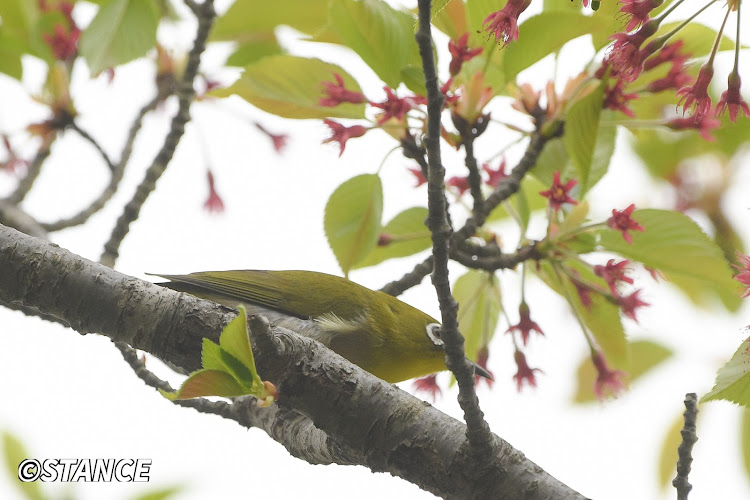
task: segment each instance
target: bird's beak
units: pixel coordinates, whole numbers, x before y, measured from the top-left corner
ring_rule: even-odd
[[[478,364],[470,360],[469,359],[470,363],[474,366],[475,376],[480,376],[490,380],[494,380],[494,379],[491,373],[484,368],[482,367]]]

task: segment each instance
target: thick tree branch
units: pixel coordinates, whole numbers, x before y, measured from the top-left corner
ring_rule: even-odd
[[[106,265],[113,267],[118,256],[120,245],[129,231],[131,223],[137,220],[141,209],[146,200],[156,187],[156,183],[165,171],[184,132],[185,125],[190,119],[190,106],[195,95],[194,80],[199,68],[201,55],[205,48],[210,29],[216,14],[213,5],[213,0],[204,0],[203,4],[197,5],[192,1],[190,6],[198,18],[198,27],[194,43],[188,57],[188,61],[183,75],[178,84],[176,92],[178,99],[178,110],[172,121],[169,131],[161,148],[147,172],[144,179],[138,187],[133,197],[126,205],[114,228],[110,238],[105,245],[100,261]]]
[[[555,479],[495,435],[489,435],[495,453],[479,468],[464,449],[466,426],[394,386],[381,381],[312,340],[281,329],[274,329],[272,337],[253,322],[253,339],[256,345],[258,373],[275,383],[280,390],[279,408],[270,410],[264,429],[290,449],[301,446],[291,428],[304,429],[306,456],[327,456],[338,463],[358,463],[376,471],[388,471],[438,495],[450,498],[545,499],[577,499],[584,498]],[[66,250],[0,225],[0,303],[23,304],[26,310],[35,310],[64,322],[80,333],[99,332],[116,341],[124,342],[191,371],[199,367],[202,337],[217,341],[219,333],[236,312],[217,304],[150,284],[74,255]],[[236,418],[245,425],[256,425],[259,420],[249,416]],[[305,418],[287,414],[295,411]]]

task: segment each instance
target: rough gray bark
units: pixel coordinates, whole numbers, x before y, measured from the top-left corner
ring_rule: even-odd
[[[246,414],[236,419],[247,426],[259,426],[297,456],[315,463],[361,464],[375,471],[386,471],[445,498],[536,499],[578,499],[585,498],[557,480],[493,433],[493,447],[497,451],[488,467],[475,467],[467,451],[465,425],[397,388],[378,379],[315,342],[284,329],[269,330],[258,317],[251,323],[259,373],[278,387],[280,395],[277,407],[267,410],[254,408],[244,402],[235,404],[230,411]],[[236,314],[231,309],[127,276],[75,255],[59,247],[0,225],[0,303],[59,320],[80,333],[98,333],[148,352],[187,370],[199,368],[202,337],[217,341],[223,326]]]

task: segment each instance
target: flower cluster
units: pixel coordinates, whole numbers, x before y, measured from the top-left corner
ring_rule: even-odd
[[[670,7],[659,17],[651,19],[650,15],[653,10],[663,4],[663,0],[621,0],[620,14],[627,22],[623,32],[612,35],[613,44],[596,76],[601,77],[607,73],[616,83],[607,89],[605,107],[623,112],[632,118],[633,112],[626,107],[627,101],[636,98],[637,94],[625,94],[625,88],[639,77],[642,72],[651,70],[664,63],[672,63],[666,76],[653,80],[640,90],[653,93],[671,89],[677,90],[678,106],[691,113],[689,120],[668,122],[667,126],[677,130],[688,129],[698,130],[705,139],[711,140],[710,129],[714,127],[713,117],[728,111],[730,119],[734,122],[740,116],[750,117],[750,109],[740,93],[741,81],[738,69],[740,41],[740,17],[737,11],[737,39],[735,43],[735,65],[728,78],[727,86],[714,110],[708,87],[714,77],[714,61],[727,19],[732,10],[739,11],[739,2],[729,2],[725,18],[708,59],[701,67],[695,81],[685,70],[685,63],[689,55],[681,54],[682,42],[666,43],[680,28],[675,29],[664,35],[654,37],[661,23],[676,5]],[[709,4],[705,4],[688,21],[700,14]]]

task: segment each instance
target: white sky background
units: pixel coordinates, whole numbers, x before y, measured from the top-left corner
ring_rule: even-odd
[[[0,427],[19,435],[34,458],[153,458],[150,484],[42,484],[44,490],[59,497],[68,485],[77,499],[127,499],[158,486],[185,485],[180,499],[227,498],[429,498],[433,496],[404,481],[360,467],[314,466],[290,457],[282,447],[257,429],[246,431],[235,423],[174,406],[136,378],[106,337],[83,335],[0,308],[0,327],[4,344],[0,352]],[[199,126],[189,125],[173,160],[123,244],[116,270],[146,279],[144,272],[182,273],[219,268],[306,269],[341,274],[323,234],[323,210],[328,196],[341,182],[357,174],[375,172],[394,141],[378,130],[350,143],[341,159],[336,145],[319,145],[329,133],[321,121],[288,121],[260,112],[233,98],[219,105],[196,103],[192,109]],[[671,288],[638,273],[636,283],[652,306],[639,311],[640,325],[624,319],[630,337],[654,339],[676,351],[672,359],[635,384],[618,399],[602,405],[571,406],[575,368],[588,350],[576,324],[562,300],[534,280],[526,289],[532,314],[548,336],[533,339],[526,353],[531,365],[543,369],[538,389],[516,393],[511,344],[501,320],[488,363],[497,380],[494,389],[479,388],[480,403],[493,430],[563,482],[594,499],[675,498],[673,488],[662,492],[655,486],[658,455],[664,433],[680,412],[685,392],[705,393],[712,386],[715,372],[747,335],[749,304],[734,317],[717,310],[698,311]],[[118,69],[112,86],[103,77],[88,83],[85,65],[77,61],[73,89],[80,122],[116,159],[134,114],[153,94],[153,65],[139,61]],[[703,406],[694,453],[691,499],[748,498],[750,490],[740,464],[739,411],[727,402]],[[69,132],[55,146],[41,176],[23,207],[43,222],[77,212],[107,181],[105,167],[93,149]],[[53,242],[96,261],[115,221],[157,151],[176,105],[174,101],[147,119],[119,194],[84,226],[53,234]],[[591,194],[593,216],[606,217],[611,209],[629,205],[669,207],[668,190],[650,184],[642,166],[625,150],[627,134],[622,132],[611,171]],[[380,171],[385,183],[385,221],[406,207],[426,204],[426,188],[414,189],[407,159],[393,153]],[[337,48],[295,41],[291,30],[282,30],[283,40],[295,53],[319,57],[342,64],[361,84],[373,101],[382,98],[381,84],[357,57]],[[19,133],[31,116],[43,118],[19,86],[0,74],[0,132]],[[422,255],[351,273],[354,280],[374,289],[410,270]],[[746,166],[726,202],[746,241],[750,241],[746,194],[750,179]],[[228,211],[217,217],[204,212],[206,163],[197,134],[205,135],[206,153]],[[560,64],[561,78],[576,74],[592,54],[584,42],[564,50]],[[437,317],[439,311],[428,278],[424,284],[401,298]],[[268,139],[238,116],[263,123],[269,130],[290,134],[290,145],[281,157],[274,152]],[[478,141],[480,160],[496,153],[497,141],[512,142],[516,135],[496,126]],[[191,21],[185,26],[159,31],[162,43],[188,49],[194,33]],[[502,273],[504,302],[513,321],[517,320],[518,288],[515,273]],[[551,74],[551,60],[546,60],[520,77],[540,89]],[[461,418],[453,388],[434,404],[444,412]],[[41,65],[29,59],[25,65],[26,89],[38,89]],[[444,148],[448,175],[464,175],[462,157]],[[731,56],[720,56],[715,83],[723,89]],[[203,67],[209,72],[221,64],[221,50],[209,50]],[[0,475],[0,498],[19,498],[5,475]],[[0,197],[12,190],[16,179],[0,173]],[[700,19],[717,27],[721,14],[718,4]],[[170,376],[159,362],[149,356],[148,366],[163,377]],[[440,38],[441,68],[447,73],[446,41]],[[521,148],[508,153],[510,166],[522,155]],[[507,115],[525,127],[530,124],[516,113]],[[746,53],[741,74],[750,75]],[[511,245],[516,232],[502,234]],[[734,16],[726,32],[734,33]],[[463,271],[455,265],[453,278]]]

